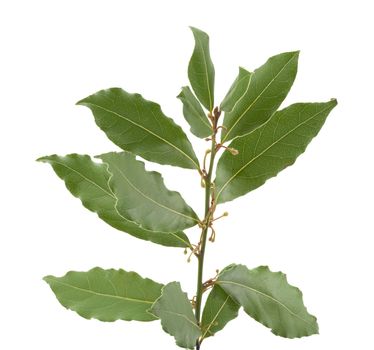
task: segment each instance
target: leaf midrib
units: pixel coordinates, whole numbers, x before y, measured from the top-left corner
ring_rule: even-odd
[[[258,290],[243,284],[231,281],[219,280],[221,281],[216,281],[217,284],[229,284],[241,287],[247,289],[264,297],[269,299],[278,304],[282,307],[292,315],[297,318],[309,325],[314,327],[314,325],[309,322],[295,313],[284,304],[278,300],[269,295]]]
[[[86,289],[79,287],[66,283],[53,279],[46,278],[46,279],[48,283],[48,280],[54,283],[60,284],[66,287],[70,288],[86,293],[92,294],[103,297],[108,298],[118,299],[132,302],[148,304],[153,304],[154,302],[155,301],[142,300],[133,298],[118,296],[107,294],[102,293],[91,290]]]
[[[230,297],[228,294],[227,297],[221,306],[212,320],[209,324],[206,330],[202,336],[202,338],[203,340],[208,332],[212,334],[213,334],[210,330],[214,324],[214,323],[222,311],[224,307],[227,303]]]
[[[200,46],[200,48],[202,52],[204,62],[204,66],[206,77],[207,89],[209,97],[209,104],[211,110],[213,107],[213,103],[211,95],[211,91],[210,88],[208,71],[207,62],[204,49],[200,39],[197,40]]]
[[[183,318],[191,324],[200,331],[200,327],[186,315],[185,314],[181,314],[173,311],[167,310],[162,310],[162,312],[163,312],[177,316]]]
[[[244,116],[249,110],[257,101],[268,88],[283,71],[286,67],[294,58],[297,54],[298,53],[295,53],[280,70],[275,76],[275,77],[271,79],[271,80],[261,92],[255,99],[239,117],[232,126],[226,133],[224,138],[222,139],[222,143],[224,143],[227,139],[228,136],[238,123]],[[252,76],[250,80],[251,82],[252,78]],[[255,74],[255,73],[256,72],[252,73]]]
[[[330,108],[330,106],[320,111],[296,126],[280,138],[271,144],[256,156],[254,157],[248,162],[239,169],[222,187],[218,193],[216,197],[217,203],[219,197],[223,191],[231,181],[237,177],[239,173],[243,171],[244,169],[270,149],[277,144],[283,139],[303,125],[320,114],[323,113]]]
[[[93,106],[101,109],[118,117],[125,120],[138,127],[142,129],[155,137],[166,143],[175,149],[192,162],[199,171],[199,165],[188,155],[174,144],[150,130],[139,124],[128,118],[127,118],[123,115],[111,110],[104,107],[91,102],[85,102]]]
[[[193,111],[195,111],[195,112],[198,117],[209,129],[210,130],[212,126],[211,126],[206,118],[204,111],[202,110],[204,117],[199,112],[195,107],[193,103],[189,103],[189,104]],[[194,99],[195,97],[192,92],[191,90],[190,92]],[[200,102],[196,100],[197,103],[201,103]],[[186,101],[188,102],[188,100],[186,97]]]

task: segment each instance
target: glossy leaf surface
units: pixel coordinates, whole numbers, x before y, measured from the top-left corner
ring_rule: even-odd
[[[199,169],[198,161],[190,143],[182,129],[171,119],[165,116],[158,104],[144,99],[141,95],[128,93],[120,88],[110,88],[112,89],[102,90],[78,102],[77,104],[89,107],[93,113],[97,125],[105,132],[109,139],[124,150],[131,152],[153,162],[178,166],[184,168]]]
[[[247,314],[265,326],[271,329],[274,334],[288,338],[299,338],[305,336],[309,336],[318,333],[318,325],[315,317],[309,314],[303,303],[301,291],[297,288],[288,284],[286,277],[282,272],[271,272],[268,267],[262,266],[251,270],[242,265],[235,265],[225,271],[218,277],[217,284],[224,289],[226,293],[242,306]]]
[[[50,286],[60,303],[67,308],[76,312],[81,316],[88,319],[94,318],[103,321],[111,322],[118,320],[124,320],[151,321],[157,318],[147,312],[148,309],[161,294],[162,285],[146,278],[143,278],[135,272],[127,272],[121,269],[117,270],[112,269],[106,270],[97,267],[86,272],[79,272],[71,271],[62,277],[47,276],[43,278]]]
[[[126,232],[140,239],[151,241],[155,243],[167,246],[186,247],[191,246],[187,237],[183,232],[168,233],[158,232],[154,232],[140,228],[138,225],[122,217],[115,208],[116,198],[108,183],[110,175],[107,170],[107,166],[93,161],[88,155],[71,154],[66,156],[53,155],[40,158],[39,161],[45,162],[50,164],[58,176],[64,181],[67,188],[74,196],[79,198],[84,206],[91,211],[97,213],[100,218],[107,223],[118,230]]]
[[[211,126],[206,114],[201,106],[200,102],[198,101],[188,86],[184,86],[182,90],[178,97],[183,103],[183,113],[185,118],[191,127],[190,131],[196,136],[201,138],[205,138],[211,135],[212,131]]]
[[[196,28],[191,27],[195,41],[195,45],[193,53],[188,66],[188,75],[192,88],[200,102],[208,111],[212,111],[214,106],[214,92],[215,70],[210,56],[209,37],[206,33]]]
[[[241,99],[244,97],[248,90],[252,74],[252,73],[241,67],[239,67],[239,71],[238,75],[220,105],[220,110],[227,112],[229,112],[233,109],[236,104],[240,103]]]
[[[235,106],[230,112],[225,114],[223,125],[225,127],[222,131],[222,143],[234,138],[248,133],[265,123],[278,108],[287,95],[296,77],[299,52],[287,52],[269,58],[267,62],[253,72],[250,79],[247,80],[248,84],[244,94]]]
[[[98,156],[108,165],[108,170],[111,175],[109,182],[111,188],[114,194],[117,199],[116,206],[117,211],[125,218],[138,224],[143,228],[148,230],[166,232],[175,232],[196,225],[199,221],[196,214],[185,202],[178,192],[168,190],[165,186],[161,175],[157,172],[146,170],[143,162],[136,160],[133,154],[126,152],[116,153],[112,152]]]
[[[159,318],[160,318],[163,330],[174,337],[177,345],[183,348],[194,349],[197,340],[200,336],[201,332],[194,315],[191,304],[186,294],[182,290],[179,282],[171,282],[163,287],[161,296],[152,306],[149,312]]]
[[[201,329],[202,327],[202,337],[203,339],[213,335],[217,332],[223,329],[228,322],[237,317],[240,305],[235,302],[219,285],[215,285],[210,292],[205,305],[202,316]]]
[[[226,150],[218,162],[217,168],[216,187],[218,203],[230,201],[251,191],[262,185],[268,179],[274,176],[288,166],[293,164],[299,155],[303,153],[310,142],[318,133],[330,112],[337,104],[336,99],[325,103],[301,103],[295,104],[275,113],[267,123],[249,134],[236,139],[229,145],[240,153],[234,156]]]

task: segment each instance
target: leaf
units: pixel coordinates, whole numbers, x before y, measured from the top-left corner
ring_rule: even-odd
[[[145,229],[154,231],[167,232],[175,232],[198,224],[199,220],[196,214],[185,202],[179,193],[167,189],[164,184],[161,174],[153,171],[146,171],[144,163],[135,159],[135,156],[128,152],[116,153],[112,152],[98,156],[101,159],[108,165],[108,170],[111,174],[109,184],[117,199],[116,208],[120,215],[131,221],[135,222]]]
[[[79,272],[71,271],[62,277],[47,276],[43,278],[50,286],[60,303],[65,307],[76,312],[81,316],[88,319],[94,318],[102,321],[111,322],[119,320],[151,321],[157,319],[146,311],[161,294],[162,284],[157,283],[152,280],[147,278],[143,278],[135,272],[127,272],[121,269],[117,270],[112,269],[106,270],[97,267],[86,272]]]
[[[234,138],[248,133],[265,123],[278,108],[287,95],[296,77],[299,52],[287,52],[272,57],[263,65],[254,71],[251,76],[250,83],[241,99],[235,105],[231,112],[225,114],[222,133],[222,143]]]
[[[195,45],[193,53],[188,66],[188,76],[192,87],[197,97],[202,104],[208,111],[212,111],[214,106],[214,90],[215,70],[210,56],[209,41],[209,36],[204,32],[194,27],[190,27],[193,33],[195,41]]]
[[[91,211],[96,212],[101,219],[118,230],[126,232],[140,239],[148,240],[161,245],[177,247],[189,247],[190,243],[187,237],[183,232],[167,233],[149,231],[141,228],[136,224],[127,220],[115,210],[116,198],[110,188],[108,183],[110,175],[107,170],[106,165],[93,162],[91,158],[87,155],[70,154],[64,157],[56,155],[53,155],[40,158],[37,160],[50,164],[58,176],[64,181],[67,188],[74,196],[79,198],[84,206]]]
[[[337,105],[337,101],[334,99],[325,103],[297,103],[275,113],[268,122],[251,133],[234,140],[228,147],[238,150],[239,154],[234,156],[226,150],[218,162],[216,183],[217,203],[227,202],[245,194],[264,184],[266,180],[274,176],[288,166],[293,164],[299,155],[303,153],[310,142],[318,133],[325,121],[330,111]]]
[[[318,334],[318,325],[315,317],[309,314],[303,303],[301,290],[288,284],[285,273],[277,272],[271,272],[266,266],[261,266],[251,270],[242,265],[234,265],[232,268],[225,271],[219,276],[216,282],[228,294],[242,306],[247,314],[265,326],[271,329],[274,334],[288,338],[298,338]]]
[[[171,119],[164,115],[159,105],[153,102],[146,100],[139,94],[131,94],[119,88],[110,88],[112,89],[102,90],[78,102],[77,104],[87,106],[92,110],[96,123],[106,134],[109,139],[124,150],[131,152],[153,162],[178,166],[183,168],[200,169],[199,164],[192,147],[183,130]]]
[[[237,317],[240,306],[220,287],[215,284],[207,299],[203,312],[201,325],[202,333],[202,340],[210,336],[215,335],[215,333],[223,329],[226,324],[233,319]]]
[[[166,332],[174,337],[177,345],[183,348],[194,349],[197,341],[201,334],[200,328],[197,324],[192,308],[191,304],[186,293],[183,293],[179,282],[171,282],[163,287],[161,297],[155,301],[149,312],[155,316],[161,319],[161,324],[165,332]]]
[[[193,134],[198,137],[203,138],[210,136],[212,132],[210,123],[204,111],[199,102],[193,94],[189,87],[185,85],[182,90],[178,97],[183,103],[183,113],[185,118],[191,127],[190,129]]]
[[[234,107],[244,97],[248,90],[252,75],[252,73],[241,67],[239,67],[239,72],[237,77],[230,88],[228,92],[223,100],[220,105],[220,110],[227,112],[230,112]]]

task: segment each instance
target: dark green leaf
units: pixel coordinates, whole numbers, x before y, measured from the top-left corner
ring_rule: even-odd
[[[209,36],[204,32],[196,28],[191,27],[195,41],[195,45],[193,53],[188,66],[188,76],[192,87],[198,99],[207,110],[212,111],[214,106],[214,90],[215,70],[210,56],[209,41]]]
[[[189,247],[190,245],[188,238],[183,232],[170,233],[156,232],[149,231],[141,228],[136,224],[129,221],[119,214],[115,208],[116,198],[110,188],[108,183],[110,175],[107,170],[106,165],[93,162],[88,155],[71,154],[64,157],[55,155],[40,158],[39,161],[45,162],[50,164],[58,176],[64,181],[67,188],[74,196],[79,198],[84,206],[91,211],[96,212],[101,219],[116,229],[126,232],[140,239],[151,241],[155,243],[167,246],[184,247]]]
[[[278,108],[287,95],[296,77],[299,52],[287,52],[272,57],[262,66],[255,70],[250,79],[250,83],[241,99],[235,105],[231,112],[225,114],[223,125],[225,127],[222,131],[222,143],[234,138],[248,133],[265,123]]]
[[[234,140],[229,147],[238,150],[239,154],[234,156],[226,150],[218,163],[216,183],[217,199],[218,203],[230,201],[251,191],[262,185],[267,180],[288,166],[293,164],[299,155],[303,153],[310,142],[317,134],[323,125],[330,111],[336,106],[338,102],[334,99],[325,103],[301,103],[295,104],[275,113],[268,122],[251,133]]]
[[[315,317],[309,314],[303,303],[301,290],[288,284],[286,277],[282,272],[273,273],[267,267],[263,266],[250,270],[246,267],[242,265],[236,265],[220,274],[216,283],[225,290],[225,292],[240,304],[248,315],[272,330],[273,334],[288,338],[298,338],[318,334],[318,325]]]
[[[203,312],[201,324],[202,334],[202,339],[206,338],[213,335],[217,332],[223,329],[226,324],[233,319],[237,317],[240,306],[220,287],[216,284],[211,291],[207,299]]]
[[[194,349],[197,340],[200,336],[201,332],[194,315],[191,304],[186,293],[183,292],[179,283],[177,282],[172,282],[163,287],[161,297],[156,300],[149,311],[152,314],[161,319],[161,324],[165,332],[166,332],[174,337],[177,345],[183,348]]]
[[[111,88],[113,89],[102,90],[78,102],[77,104],[89,107],[92,111],[97,125],[105,132],[109,139],[124,150],[129,151],[150,161],[162,164],[167,164],[186,168],[199,169],[199,164],[192,147],[183,130],[170,119],[164,115],[159,105],[153,102],[146,100],[139,94],[131,94],[119,88]]]
[[[252,73],[241,67],[239,67],[239,72],[237,77],[230,88],[228,92],[223,100],[220,105],[220,109],[226,112],[230,112],[234,107],[244,97],[248,90],[251,79]]]
[[[150,279],[145,279],[134,272],[127,272],[121,269],[117,270],[112,269],[106,270],[97,267],[87,272],[78,272],[72,271],[61,277],[47,276],[43,278],[50,286],[60,303],[67,308],[76,312],[81,316],[88,319],[93,318],[103,321],[111,322],[118,320],[124,320],[151,321],[157,319],[146,311],[161,294],[162,284],[157,283]]]
[[[178,97],[183,103],[183,113],[185,118],[191,127],[191,132],[198,137],[203,138],[210,136],[212,132],[210,123],[204,111],[199,102],[193,94],[189,87],[185,85],[182,90]]]
[[[199,220],[196,214],[185,202],[179,193],[167,189],[164,184],[161,174],[153,171],[146,171],[143,162],[136,160],[133,154],[126,152],[116,153],[112,152],[99,156],[108,166],[108,170],[112,175],[109,181],[110,186],[117,199],[116,208],[120,215],[148,230],[164,232],[175,232],[198,224]]]

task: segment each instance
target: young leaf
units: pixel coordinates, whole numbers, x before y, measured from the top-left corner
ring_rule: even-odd
[[[293,164],[299,155],[303,153],[310,142],[317,134],[323,125],[329,113],[338,102],[334,99],[325,103],[297,103],[275,113],[268,122],[251,133],[235,139],[229,147],[237,150],[239,154],[235,156],[226,151],[220,159],[217,166],[216,190],[218,203],[230,201],[251,191],[262,185],[267,180],[288,166]]]
[[[205,138],[211,135],[212,131],[211,126],[206,114],[198,101],[188,86],[184,86],[182,90],[178,97],[183,103],[183,113],[185,118],[191,127],[190,130],[196,136],[201,138]]]
[[[234,138],[248,133],[265,123],[278,108],[287,95],[296,77],[299,52],[287,52],[272,57],[263,65],[254,71],[249,81],[249,85],[240,99],[235,105],[231,112],[225,114],[222,133],[222,143]]]
[[[98,156],[108,165],[108,170],[111,174],[109,184],[117,199],[116,208],[120,215],[148,230],[164,232],[175,232],[198,224],[199,220],[196,214],[185,202],[179,193],[167,189],[164,184],[161,174],[153,171],[146,171],[143,162],[136,160],[133,154],[126,152],[117,153],[113,152]]]
[[[64,181],[67,188],[74,196],[79,198],[84,206],[91,211],[96,212],[101,219],[118,230],[126,232],[140,239],[148,240],[161,245],[177,247],[189,247],[190,243],[186,235],[182,232],[168,233],[158,232],[154,232],[140,228],[140,226],[126,219],[115,210],[116,198],[110,188],[108,183],[110,175],[107,170],[106,165],[93,162],[88,155],[71,154],[63,157],[56,155],[47,156],[38,159],[38,161],[49,163],[53,168],[57,175]]]
[[[214,90],[215,70],[210,56],[209,43],[209,36],[204,32],[191,26],[195,41],[195,45],[193,53],[188,66],[188,76],[192,87],[197,97],[202,104],[208,111],[212,111],[214,106]]]
[[[215,333],[223,329],[226,324],[233,319],[237,317],[240,305],[235,302],[220,286],[214,285],[207,299],[203,312],[201,324],[202,334],[202,339],[215,335]]]
[[[94,318],[103,321],[110,322],[120,320],[152,321],[157,318],[147,312],[148,309],[161,294],[162,284],[157,283],[152,280],[147,278],[143,278],[135,272],[127,272],[121,269],[117,270],[112,269],[106,270],[97,267],[86,272],[79,272],[71,271],[62,277],[47,276],[43,278],[50,286],[60,303],[67,308],[76,312],[81,316],[88,319]]]
[[[192,308],[191,304],[186,293],[183,293],[179,282],[171,282],[163,287],[161,297],[156,300],[149,311],[152,314],[161,319],[161,324],[165,332],[166,332],[174,337],[177,345],[183,348],[194,349],[197,341],[201,334],[200,328],[197,324]]]
[[[129,151],[150,161],[162,164],[167,164],[182,167],[182,168],[199,169],[199,164],[196,156],[190,143],[182,129],[171,119],[164,115],[159,105],[153,102],[146,100],[139,94],[131,94],[119,88],[111,88],[113,89],[102,90],[78,102],[77,104],[89,107],[92,111],[97,125],[105,132],[109,139],[124,150]]]
[[[223,100],[220,105],[220,110],[227,112],[229,112],[233,109],[236,104],[240,102],[240,101],[247,92],[252,77],[252,73],[241,67],[239,67],[239,72],[237,77],[230,88],[228,92]]]
[[[225,270],[218,278],[216,283],[225,290],[225,292],[240,304],[248,315],[272,330],[273,334],[288,338],[298,338],[318,334],[318,325],[315,317],[309,314],[303,303],[301,290],[288,284],[286,277],[282,272],[273,273],[267,267],[263,266],[250,270],[246,267],[242,265],[235,265],[230,269]]]

